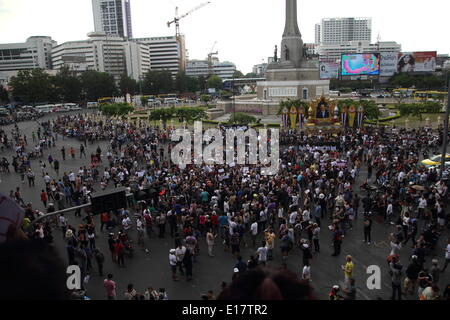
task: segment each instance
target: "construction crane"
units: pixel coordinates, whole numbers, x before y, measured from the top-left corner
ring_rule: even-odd
[[[175,23],[176,29],[176,35],[177,37],[180,36],[180,28],[179,21],[187,16],[192,13],[198,10],[211,3],[212,2],[208,1],[199,5],[186,13],[181,15],[182,16],[178,16],[178,7],[176,7],[175,12],[175,16],[173,21],[167,22],[168,27],[170,28],[171,24]]]
[[[213,57],[216,55],[218,55],[218,51],[214,52],[214,50],[217,44],[217,41],[216,41],[211,49],[208,54],[208,74],[211,75],[213,74]]]

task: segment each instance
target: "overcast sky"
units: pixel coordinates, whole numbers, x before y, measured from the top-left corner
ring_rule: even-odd
[[[245,73],[251,72],[253,66],[272,56],[276,44],[280,45],[284,24],[285,0],[210,0],[211,3],[180,21],[181,31],[186,37],[186,43],[190,59],[204,59],[216,40],[219,60],[234,62],[239,70]],[[448,16],[450,1],[446,0],[408,1],[386,0],[369,1],[353,0],[298,0],[298,21],[304,42],[314,42],[314,25],[323,18],[332,17],[373,17],[372,41],[375,42],[379,33],[382,41],[396,41],[402,45],[403,51],[438,51],[438,54],[450,53],[449,23]],[[0,0],[0,43],[24,42],[27,37],[35,35],[48,35],[59,43],[67,41],[87,39],[87,32],[93,31],[94,27],[91,0]],[[173,19],[176,5],[181,14],[208,0],[131,0],[133,31],[134,37],[161,36],[174,35],[175,31],[174,26],[167,28],[167,22]]]

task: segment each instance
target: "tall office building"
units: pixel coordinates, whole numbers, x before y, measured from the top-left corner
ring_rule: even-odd
[[[47,70],[52,69],[52,64],[51,55],[52,47],[56,46],[56,41],[52,40],[51,37],[43,36],[34,36],[29,38],[23,43],[14,43],[0,44],[0,71],[8,71],[27,70],[37,68],[39,68]]]
[[[112,36],[132,38],[132,28],[131,13],[130,0],[92,0],[95,32],[102,32]]]
[[[321,21],[320,25],[317,24],[315,28],[316,36],[315,34],[316,44],[319,39],[320,44],[325,45],[343,43],[351,41],[367,41],[371,42],[372,34],[372,18],[326,18]]]
[[[117,83],[125,72],[135,80],[139,80],[150,68],[150,53],[149,46],[138,41],[117,37],[110,36],[106,37],[104,33],[90,33],[88,40],[67,42],[53,47],[52,53],[53,69],[58,70],[65,66],[69,67],[71,70],[81,72],[88,70],[94,70],[102,72],[106,72],[114,76]]]
[[[150,49],[150,56],[151,70],[167,70],[171,72],[174,77],[179,72],[184,72],[186,69],[186,52],[185,39],[183,35],[177,37],[175,36],[160,37],[138,38],[132,40],[148,45]]]

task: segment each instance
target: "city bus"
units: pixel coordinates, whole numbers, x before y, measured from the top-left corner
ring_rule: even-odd
[[[55,105],[51,104],[53,105],[44,105],[36,106],[35,109],[37,112],[44,113],[50,113],[54,112],[55,106]]]
[[[447,93],[446,92],[432,91],[416,91],[413,96],[415,100],[422,101],[435,101],[444,100],[447,95]]]
[[[110,104],[114,103],[114,98],[110,97],[104,97],[106,98],[102,98],[98,99],[98,103],[99,105],[102,104]]]

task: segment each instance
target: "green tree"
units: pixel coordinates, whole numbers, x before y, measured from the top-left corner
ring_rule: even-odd
[[[213,75],[209,77],[208,80],[207,85],[208,83],[208,88],[213,88],[217,90],[218,90],[222,89],[223,85],[223,81],[222,80],[219,76],[215,75]]]
[[[59,99],[65,102],[77,102],[81,101],[82,83],[79,77],[67,67],[62,67],[56,75],[54,79],[55,86]]]
[[[193,121],[204,119],[207,117],[206,110],[205,108],[197,107],[180,107],[175,109],[176,116],[182,121],[192,122]]]
[[[200,81],[198,77],[194,77],[190,76],[187,79],[187,91],[190,92],[197,92],[201,90],[200,87]]]
[[[171,72],[167,70],[149,70],[145,75],[143,83],[143,90],[144,94],[156,95],[159,94],[166,94],[172,92],[174,86]]]
[[[17,76],[11,77],[10,85],[13,89],[13,96],[25,103],[30,103],[34,104],[40,102],[47,102],[54,99],[53,93],[54,85],[54,81],[52,81],[52,77],[41,69],[35,69],[31,70],[23,70],[18,72]]]
[[[233,75],[233,78],[243,78],[245,77],[243,73],[241,71],[237,70],[236,70]]]
[[[0,85],[0,103],[8,103],[10,102],[8,92],[4,87]]]
[[[134,95],[135,93],[135,89],[137,85],[137,81],[134,79],[130,77],[125,73],[121,76],[119,84],[120,92],[122,96],[126,96],[126,94]]]
[[[149,118],[149,120],[153,121],[157,121],[162,120],[164,128],[166,128],[167,122],[169,120],[176,116],[177,112],[175,108],[173,107],[168,109],[166,108],[162,108],[151,111]]]
[[[81,80],[84,92],[88,101],[96,101],[100,98],[105,97],[111,97],[117,94],[118,92],[113,76],[106,73],[90,70],[84,72],[81,76]]]
[[[183,93],[187,91],[189,78],[186,74],[185,72],[180,72],[176,75],[175,80],[175,90],[179,93]]]
[[[206,94],[200,96],[200,101],[204,103],[205,103],[206,106],[208,106],[208,102],[212,101],[211,100],[211,96]]]
[[[258,78],[258,75],[256,73],[250,72],[252,73],[247,73],[245,76],[245,78]]]
[[[140,98],[142,106],[146,107],[148,103],[148,99],[149,101],[148,97],[144,96],[140,96],[142,97]]]
[[[250,125],[248,124],[256,123],[257,119],[253,116],[249,115],[245,113],[239,113],[239,112],[231,115],[229,122],[231,124]]]
[[[207,78],[204,76],[199,76],[198,79],[199,85],[199,89],[202,93],[203,92],[207,91]]]

